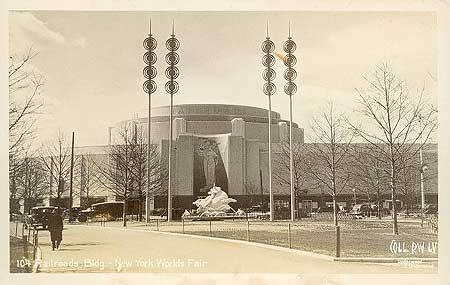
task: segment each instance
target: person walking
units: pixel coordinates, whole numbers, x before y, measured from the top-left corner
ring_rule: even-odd
[[[59,209],[55,209],[51,214],[48,219],[48,231],[49,229],[52,245],[52,250],[59,249],[60,244],[62,240],[63,220]]]

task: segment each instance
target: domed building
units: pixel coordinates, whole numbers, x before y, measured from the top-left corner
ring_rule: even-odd
[[[218,186],[238,201],[236,207],[245,206],[243,202],[248,200],[249,191],[250,187],[256,196],[261,197],[261,187],[268,189],[268,111],[260,108],[236,105],[210,104],[190,104],[186,105],[174,105],[173,110],[173,147],[172,186],[173,208],[192,209],[192,202],[199,197],[206,196],[209,189],[214,185]],[[168,155],[169,125],[169,106],[152,108],[151,129],[151,142],[159,146],[162,160],[167,159]],[[271,133],[273,145],[289,138],[289,121],[283,120],[278,112],[272,112]],[[148,118],[138,118],[133,120],[119,122],[116,127],[110,128],[110,142],[114,142],[118,136],[117,130],[130,123],[143,127],[145,139],[148,134]],[[303,129],[299,128],[297,124],[293,124],[293,142],[303,142]],[[155,208],[165,207],[167,197],[161,196],[155,196]]]

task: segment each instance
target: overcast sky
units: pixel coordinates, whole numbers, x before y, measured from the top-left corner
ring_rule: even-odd
[[[10,28],[10,52],[18,53],[31,46],[40,53],[32,62],[34,70],[44,75],[46,82],[42,97],[46,104],[45,113],[39,117],[38,141],[45,141],[60,129],[68,134],[75,130],[78,146],[107,144],[107,127],[138,113],[140,117],[145,117],[148,99],[142,90],[143,47],[142,42],[148,32],[148,18],[152,17],[152,31],[158,42],[157,82],[158,89],[153,98],[154,106],[169,105],[169,96],[164,90],[166,64],[163,58],[167,52],[164,44],[171,32],[171,21],[175,19],[175,33],[180,42],[180,91],[174,96],[175,104],[208,103],[239,104],[267,108],[267,98],[262,92],[261,42],[265,39],[267,19],[270,26],[270,35],[276,46],[276,51],[282,52],[282,45],[288,35],[288,21],[291,20],[291,35],[297,44],[296,56],[298,61],[295,67],[299,75],[296,81],[300,91],[294,97],[294,119],[308,134],[310,119],[322,109],[327,100],[334,100],[335,104],[352,116],[356,98],[354,88],[364,86],[362,76],[386,59],[391,62],[396,72],[406,80],[412,93],[423,86],[433,102],[437,103],[437,62],[436,54],[437,44],[436,19],[433,13],[413,12],[178,12],[11,12],[9,20]],[[288,96],[283,93],[283,72],[285,67],[279,60],[276,64],[278,90],[273,99],[273,108],[285,119],[289,118]]]

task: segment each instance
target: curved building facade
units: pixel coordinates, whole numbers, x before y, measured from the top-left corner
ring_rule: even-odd
[[[213,104],[186,104],[173,106],[174,130],[174,136],[183,133],[190,133],[196,135],[212,135],[229,134],[233,132],[233,119],[241,119],[243,122],[241,127],[247,140],[253,140],[268,141],[268,110],[261,108],[237,105]],[[170,106],[163,106],[161,107],[152,108],[151,129],[152,141],[155,143],[161,140],[168,139],[169,135],[169,118]],[[272,111],[272,140],[275,144],[288,135],[289,129],[289,121],[281,119],[280,114],[276,112]],[[293,122],[293,139],[299,141],[303,141],[303,129],[299,128],[297,124]],[[147,130],[148,118],[139,118],[132,121],[144,126],[146,132]],[[117,127],[130,122],[129,120],[119,122],[116,126]]]
[[[268,110],[254,107],[234,105],[210,104],[190,104],[173,106],[172,180],[173,206],[177,208],[189,209],[193,207],[191,203],[199,197],[206,196],[209,189],[214,185],[219,186],[231,196],[242,202],[249,189],[261,189],[268,179]],[[151,129],[151,139],[153,144],[159,145],[162,159],[168,159],[169,119],[169,106],[152,108]],[[276,144],[283,140],[289,139],[289,121],[283,120],[278,112],[272,112],[271,132],[272,142]],[[110,140],[114,141],[114,130],[124,125],[131,123],[142,126],[144,131],[144,137],[147,138],[148,118],[137,118],[137,119],[119,122],[110,134]],[[299,128],[297,124],[293,124],[293,140],[297,142],[303,142],[303,129]],[[164,207],[167,197],[155,197],[155,208]]]

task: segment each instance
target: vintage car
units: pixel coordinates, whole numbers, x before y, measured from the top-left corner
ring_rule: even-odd
[[[113,202],[105,202],[93,204],[88,208],[84,210],[79,211],[78,218],[77,218],[79,222],[85,222],[89,219],[98,219],[115,220],[118,218],[122,217],[123,211],[123,201],[115,201]]]
[[[30,209],[30,214],[28,215],[28,219],[27,224],[31,225],[32,227],[37,228],[47,229],[47,222],[49,215],[58,208],[51,206],[38,206]]]

